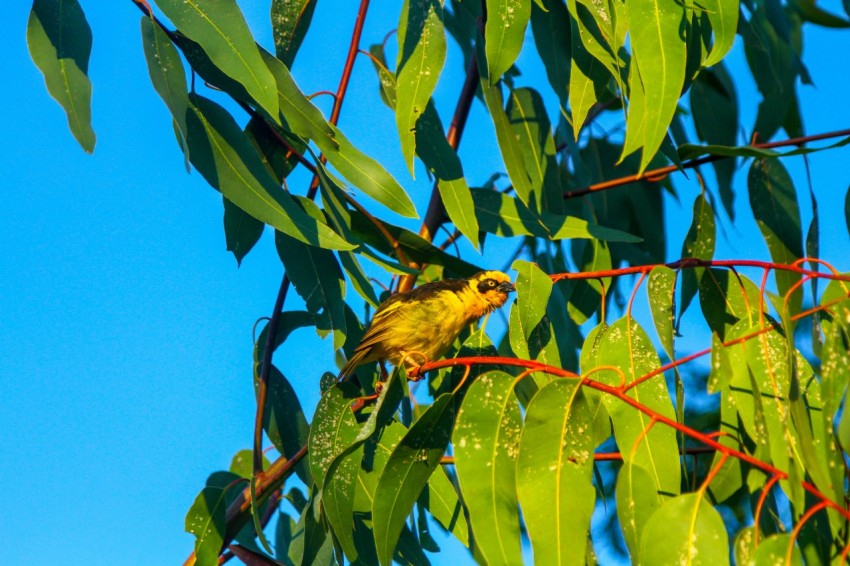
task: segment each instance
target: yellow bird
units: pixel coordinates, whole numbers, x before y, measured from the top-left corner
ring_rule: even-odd
[[[339,374],[340,379],[347,378],[359,365],[378,360],[388,360],[395,366],[408,361],[414,361],[417,365],[441,357],[465,327],[504,304],[515,289],[508,275],[498,271],[482,271],[466,279],[435,281],[406,292],[395,294],[382,303],[377,310],[368,329],[353,354]]]

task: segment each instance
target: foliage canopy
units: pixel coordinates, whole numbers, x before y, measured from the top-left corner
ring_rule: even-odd
[[[241,263],[270,225],[285,273],[275,307],[255,341],[254,362],[258,407],[254,450],[237,453],[230,470],[211,473],[185,519],[196,540],[192,561],[205,566],[234,556],[250,564],[426,564],[439,547],[430,531],[438,527],[457,539],[480,564],[522,563],[524,531],[537,564],[591,564],[604,544],[637,563],[827,563],[843,561],[848,552],[847,453],[850,446],[850,417],[845,407],[850,368],[850,278],[819,258],[818,192],[810,187],[813,216],[804,226],[799,191],[781,159],[847,144],[850,131],[806,136],[796,88],[811,81],[801,55],[804,26],[849,27],[850,21],[805,0],[707,0],[701,3],[666,0],[404,0],[395,35],[365,49],[360,36],[370,2],[362,0],[334,109],[326,117],[289,71],[312,21],[316,0],[271,0],[272,52],[257,44],[235,0],[131,0],[142,11],[141,37],[153,87],[172,113],[175,137],[188,163],[222,194],[227,247]],[[506,241],[517,247],[510,261],[518,289],[503,335],[494,341],[482,325],[461,335],[447,359],[383,377],[377,367],[361,366],[355,380],[338,382],[332,369],[319,380],[323,395],[316,409],[305,411],[291,382],[272,361],[275,351],[284,370],[288,336],[300,328],[314,328],[341,365],[357,345],[371,312],[385,296],[372,283],[403,292],[420,283],[476,273]],[[29,49],[50,93],[66,111],[71,132],[86,152],[94,151],[88,62],[93,38],[78,0],[34,0],[27,31]],[[353,64],[359,57],[374,67],[376,88],[397,126],[400,156],[412,175],[420,161],[434,185],[428,209],[420,210],[386,166],[350,141],[337,125]],[[715,259],[720,222],[735,219],[734,199],[747,198],[770,259]],[[471,141],[494,132],[504,166],[485,183],[471,186],[458,150],[462,135]],[[734,76],[723,62],[739,35],[761,99],[754,124],[740,124]],[[669,259],[663,192],[693,203],[693,216],[678,259]],[[454,115],[441,116],[433,97],[448,64],[466,68],[464,84],[442,85],[458,94]],[[712,341],[702,350],[678,334],[685,311],[698,318]],[[695,197],[678,191],[669,173],[695,172],[703,190]],[[487,110],[491,131],[464,131],[473,104]],[[520,52],[543,63],[546,78],[520,74]],[[302,192],[285,181],[299,167],[314,177]],[[300,309],[281,309],[292,287],[302,300]],[[485,253],[450,251],[459,238]],[[642,286],[648,299],[646,313],[632,306]],[[273,443],[275,459],[262,457],[263,437]],[[438,230],[450,225],[455,233],[437,246]],[[624,133],[604,131],[598,123],[625,124]],[[590,539],[591,522],[609,525]],[[404,219],[424,216],[418,232]],[[298,383],[316,385],[315,376],[299,376]]]

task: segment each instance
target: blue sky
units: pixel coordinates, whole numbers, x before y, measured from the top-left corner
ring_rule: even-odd
[[[0,528],[9,542],[0,562],[11,564],[171,564],[185,559],[193,539],[183,531],[183,516],[209,473],[227,467],[234,452],[250,446],[254,412],[251,376],[253,322],[271,311],[282,271],[269,232],[238,269],[224,242],[221,199],[197,173],[186,175],[167,111],[150,86],[139,35],[140,12],[129,2],[101,4],[83,1],[95,37],[90,72],[94,85],[94,127],[99,140],[93,156],[85,155],[68,132],[64,114],[49,97],[26,49],[25,32],[29,2],[9,2],[0,30],[8,42],[1,69],[9,84],[0,93],[4,135],[0,144],[0,166],[4,187],[0,233],[0,381],[5,399],[0,414],[0,482],[8,489],[0,515]],[[387,165],[424,213],[430,186],[420,167],[415,182],[404,169],[392,116],[377,100],[377,84],[370,63],[360,58],[339,124],[354,142]],[[848,45],[846,32],[807,32],[805,60],[818,87],[801,88],[807,133],[850,127],[846,73],[836,71],[836,60]],[[358,3],[327,0],[319,3],[313,29],[294,66],[294,75],[305,92],[336,88]],[[850,267],[843,213],[848,149],[811,156],[813,184],[820,203],[823,256],[845,271]],[[318,399],[318,376],[331,367],[330,344],[303,330],[276,359],[310,411]],[[467,134],[484,133],[461,144],[470,184],[481,183],[500,166],[497,147],[481,105],[475,102]],[[717,257],[768,257],[741,193],[738,198],[740,225],[729,232],[731,242],[722,243]],[[437,92],[438,107],[448,123],[464,70],[458,52],[452,50]],[[374,0],[364,34],[364,49],[396,26],[397,2]],[[266,2],[243,2],[249,23],[263,44],[270,46]],[[683,206],[669,199],[671,217],[689,218],[697,184],[676,179]],[[738,83],[744,123],[750,125],[759,97],[749,83]],[[807,227],[809,205],[800,158],[787,162],[797,184]],[[528,79],[552,98],[532,57],[518,61]],[[688,224],[671,227],[671,258],[676,255]],[[479,263],[501,268],[498,246]],[[309,179],[302,174],[290,179],[292,189],[301,192]],[[740,70],[743,60],[739,43],[730,61]],[[328,112],[331,98],[316,99]],[[288,305],[300,308],[293,292]]]

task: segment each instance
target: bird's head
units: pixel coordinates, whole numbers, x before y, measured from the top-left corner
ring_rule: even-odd
[[[499,271],[483,271],[474,275],[467,280],[471,288],[489,304],[494,309],[500,307],[507,301],[509,293],[514,291],[515,287],[511,282],[509,276]]]

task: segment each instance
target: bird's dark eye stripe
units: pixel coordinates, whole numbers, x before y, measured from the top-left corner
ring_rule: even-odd
[[[496,288],[498,286],[498,282],[493,279],[485,279],[479,283],[477,287],[479,292],[484,293],[489,290]]]

